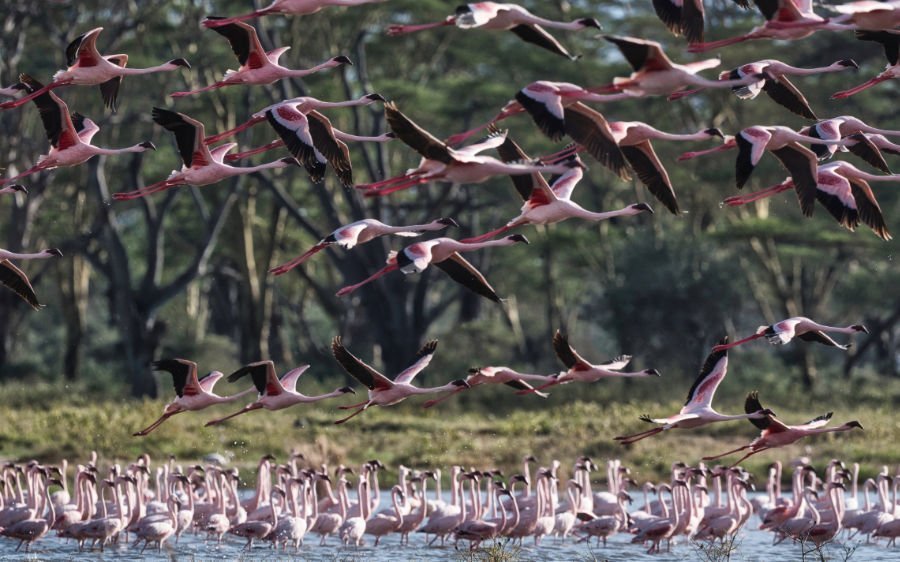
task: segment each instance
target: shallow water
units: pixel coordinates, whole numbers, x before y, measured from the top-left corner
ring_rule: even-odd
[[[148,549],[141,558],[138,551],[124,544],[108,546],[104,552],[97,551],[79,553],[75,543],[48,536],[36,543],[30,553],[15,552],[16,541],[0,539],[0,560],[67,560],[87,558],[97,560],[168,560],[172,559],[221,560],[282,560],[395,562],[400,561],[459,561],[467,559],[467,549],[462,541],[458,551],[450,543],[445,547],[426,547],[422,534],[410,536],[411,546],[399,546],[399,536],[391,535],[382,539],[378,547],[373,547],[374,537],[366,536],[366,546],[358,548],[341,546],[338,537],[331,536],[324,547],[319,546],[319,536],[308,535],[301,550],[273,551],[268,543],[258,544],[249,552],[244,550],[245,539],[226,535],[221,545],[205,541],[202,535],[184,534],[177,546],[172,539],[162,552]],[[596,545],[595,539],[589,544],[576,542],[571,538],[564,542],[554,538],[545,538],[537,548],[533,546],[533,539],[528,539],[522,548],[508,544],[505,549],[517,553],[516,559],[530,561],[587,562],[597,560],[623,561],[642,560],[665,561],[698,560],[702,561],[719,559],[707,556],[698,543],[689,543],[682,539],[668,552],[650,555],[639,545],[630,544],[631,535],[620,534],[611,538],[606,547]],[[791,561],[804,559],[803,546],[798,543],[784,543],[773,546],[771,533],[757,530],[760,521],[754,515],[737,536],[731,561]],[[841,540],[823,547],[825,560],[875,562],[900,560],[900,548],[885,547],[883,539],[880,544],[865,544],[865,540],[846,540],[842,535]],[[806,560],[820,560],[818,554],[807,551]],[[382,494],[382,508],[388,508],[386,497],[390,494]]]

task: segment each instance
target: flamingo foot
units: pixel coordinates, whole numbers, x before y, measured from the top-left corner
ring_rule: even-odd
[[[888,77],[877,76],[864,83],[850,89],[838,92],[832,95],[832,99],[844,99],[876,85],[891,78]]]
[[[690,44],[687,50],[691,53],[697,53],[719,48],[746,41],[752,38],[752,37],[746,35],[710,42],[702,42]]]
[[[692,90],[687,90],[671,93],[667,98],[668,101],[673,101],[698,93],[703,89],[694,89]]]
[[[396,24],[390,25],[385,29],[388,36],[397,36],[421,31],[455,24],[455,17],[449,15],[444,21],[426,24],[412,25],[402,25]]]
[[[269,270],[269,272],[276,276],[283,275],[301,264],[331,244],[317,244],[300,256],[290,261]]]

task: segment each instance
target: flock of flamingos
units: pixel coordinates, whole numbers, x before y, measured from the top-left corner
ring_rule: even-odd
[[[301,165],[313,182],[321,182],[330,167],[342,185],[374,198],[430,182],[476,183],[507,174],[524,202],[520,214],[491,232],[461,241],[446,236],[413,243],[391,254],[386,265],[365,280],[337,291],[342,296],[397,269],[408,275],[435,264],[457,282],[489,300],[501,300],[489,282],[461,253],[527,242],[525,235],[506,232],[530,224],[551,224],[572,218],[593,221],[654,212],[649,204],[639,202],[605,213],[586,210],[570,199],[586,168],[578,153],[586,153],[621,179],[636,178],[669,213],[681,213],[675,190],[650,141],[722,141],[716,148],[682,154],[680,161],[736,148],[736,187],[742,188],[767,150],[782,163],[790,177],[769,189],[724,200],[727,205],[740,205],[793,188],[804,216],[812,216],[817,202],[845,229],[866,225],[883,241],[892,237],[869,182],[897,181],[884,156],[900,154],[900,146],[888,139],[900,132],[874,127],[851,115],[819,119],[800,90],[787,77],[859,69],[849,58],[818,68],[800,68],[775,60],[750,61],[711,79],[698,74],[721,64],[718,58],[679,65],[668,58],[659,43],[639,38],[603,35],[627,60],[634,72],[599,87],[544,81],[527,84],[486,124],[441,141],[377,93],[335,103],[302,96],[263,107],[240,126],[208,137],[202,123],[183,113],[154,106],[152,120],[172,133],[184,166],[164,179],[132,192],[114,194],[116,202],[144,197],[181,185],[206,186],[236,175]],[[762,338],[779,345],[796,339],[847,349],[827,334],[868,333],[863,325],[829,326],[799,316],[777,322],[731,344],[725,338],[710,351],[680,413],[661,418],[641,417],[652,429],[615,438],[625,445],[670,430],[746,418],[762,431],[750,444],[703,460],[745,453],[731,468],[674,465],[670,483],[644,486],[645,507],[630,512],[627,469],[610,460],[607,492],[591,492],[591,459],[578,458],[561,502],[557,461],[531,475],[527,458],[523,472],[504,483],[496,472],[451,470],[452,502],[442,501],[440,471],[413,473],[401,466],[399,483],[391,489],[392,509],[374,513],[380,499],[377,460],[360,469],[356,503],[349,499],[349,468],[340,467],[332,480],[326,470],[298,469],[296,456],[286,465],[274,466],[268,456],[260,462],[256,492],[249,501],[239,502],[236,470],[214,465],[183,470],[172,463],[156,471],[156,487],[150,490],[150,457],[102,474],[95,461],[77,467],[72,503],[64,469],[31,463],[4,467],[0,533],[29,546],[53,529],[85,546],[105,546],[131,533],[145,547],[192,529],[221,538],[227,532],[253,540],[299,545],[307,533],[359,545],[364,535],[400,534],[404,543],[415,529],[443,542],[451,536],[475,546],[493,538],[578,534],[584,540],[629,531],[653,553],[679,536],[723,540],[737,532],[754,511],[778,538],[807,538],[821,545],[845,528],[874,537],[900,535],[895,487],[887,473],[865,483],[865,508],[859,507],[855,472],[852,499],[846,502],[843,482],[850,474],[835,462],[821,478],[806,464],[795,468],[792,498],[780,496],[781,465],[771,468],[768,500],[748,501],[746,473],[736,466],[751,455],[816,434],[862,428],[856,420],[828,428],[831,412],[800,425],[786,425],[750,391],[742,414],[725,415],[712,408],[714,393],[727,373],[729,348]],[[0,90],[0,111],[35,103],[51,147],[31,168],[0,182],[0,194],[27,197],[27,187],[16,183],[37,172],[83,163],[94,156],[156,150],[150,141],[115,150],[90,144],[99,127],[88,117],[72,111],[55,92],[67,86],[98,86],[107,107],[115,111],[121,81],[127,76],[191,68],[181,57],[151,68],[128,68],[126,54],[102,55],[96,46],[102,27],[76,37],[66,49],[66,66],[46,84],[23,72],[16,84]],[[754,39],[798,40],[822,30],[855,32],[856,37],[882,46],[889,62],[883,73],[832,97],[845,98],[899,76],[900,2],[862,0],[829,7],[836,15],[822,18],[806,0],[753,0],[766,21],[743,36],[705,43],[701,0],[653,0],[654,7],[667,28],[689,40],[688,52],[700,52]],[[482,384],[506,384],[521,394],[538,394],[559,384],[594,382],[607,377],[659,377],[656,369],[628,372],[629,355],[598,364],[583,358],[559,331],[551,343],[565,370],[549,375],[522,373],[501,365],[470,369],[469,377],[428,389],[412,384],[437,351],[437,340],[425,343],[408,368],[391,379],[350,352],[337,335],[331,344],[334,357],[344,370],[368,389],[367,400],[340,408],[353,410],[340,424],[374,406],[390,406],[418,393],[434,395],[425,408]],[[712,127],[688,134],[667,133],[640,122],[610,121],[588,105],[644,96],[686,97],[708,88],[729,88],[741,99],[754,99],[761,91],[779,106],[814,122],[798,131],[778,125],[753,125],[729,136]],[[224,373],[215,371],[200,379],[196,363],[183,359],[161,359],[153,367],[172,374],[176,395],[159,419],[136,435],[147,435],[173,415],[239,399],[255,392],[258,399],[209,426],[257,409],[272,410],[356,393],[350,386],[319,396],[306,396],[295,389],[307,365],[279,376],[271,360],[249,364],[227,377],[231,383],[249,375],[254,385],[240,393],[221,397],[212,388]],[[225,87],[266,84],[353,63],[343,55],[307,69],[290,69],[277,62],[290,46],[266,51],[248,20],[270,14],[303,15],[331,6],[355,6],[388,0],[275,0],[269,7],[238,17],[207,17],[202,24],[228,41],[240,65],[209,86],[171,94],[175,99]],[[601,27],[592,17],[563,23],[542,18],[515,4],[483,2],[462,5],[442,22],[388,26],[392,36],[446,26],[512,31],[522,40],[566,58],[577,59],[547,29],[572,30]],[[347,142],[390,142],[396,138],[422,156],[420,164],[402,175],[367,184],[355,184]],[[350,248],[384,235],[411,237],[459,226],[446,216],[425,224],[393,226],[369,218],[337,229],[300,256],[271,270],[275,276],[287,273],[330,245]],[[383,102],[390,133],[365,138],[337,130],[322,112],[328,109]],[[546,137],[573,142],[555,154],[533,159],[496,124],[525,112]],[[42,307],[27,275],[10,261],[61,257],[57,249],[28,254],[0,251],[0,282],[37,310]],[[215,144],[263,121],[279,136],[264,146],[229,155],[236,143]],[[289,155],[258,166],[238,167],[228,163],[283,146]],[[841,159],[822,164],[838,152],[849,152],[880,173],[868,173]],[[462,147],[467,138],[486,128],[486,138]],[[426,498],[427,479],[436,481],[436,499]],[[871,507],[868,490],[876,491],[880,505]],[[481,154],[495,148],[500,159]]]

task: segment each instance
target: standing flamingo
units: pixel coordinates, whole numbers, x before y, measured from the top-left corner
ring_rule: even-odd
[[[316,13],[326,7],[333,6],[354,6],[387,1],[385,0],[273,0],[269,6],[254,11],[247,14],[219,19],[207,19],[202,22],[205,27],[215,27],[272,14],[293,15],[308,15]]]
[[[346,249],[350,249],[384,235],[392,235],[404,237],[416,237],[425,232],[442,230],[448,227],[458,227],[457,222],[450,218],[442,218],[425,224],[404,226],[391,226],[375,219],[364,219],[340,227],[324,238],[300,256],[270,270],[271,273],[277,276],[286,273],[303,263],[317,253],[332,245],[337,245]]]
[[[704,26],[704,11],[703,0],[653,0],[653,5],[657,15],[671,32],[676,35],[683,35],[690,44],[703,42]],[[749,0],[732,0],[739,6],[745,9],[749,9]]]
[[[210,28],[228,40],[235,55],[241,65],[238,70],[227,70],[223,79],[208,86],[194,90],[170,93],[170,97],[182,97],[233,85],[262,85],[269,84],[285,78],[298,78],[345,64],[353,64],[348,57],[341,55],[308,69],[293,70],[278,64],[278,60],[290,47],[280,47],[267,52],[261,45],[255,27],[242,22],[234,22]],[[224,19],[211,16],[204,21]]]
[[[832,416],[831,412],[817,417],[804,424],[792,426],[784,424],[768,409],[763,409],[758,399],[758,393],[754,391],[748,394],[745,403],[745,410],[748,414],[763,411],[767,414],[757,417],[746,416],[757,427],[762,430],[760,435],[749,444],[718,455],[703,457],[705,461],[713,460],[745,450],[751,450],[731,466],[736,466],[751,456],[763,451],[773,448],[786,446],[802,438],[817,434],[847,431],[857,428],[864,429],[858,421],[850,421],[840,426],[829,428],[823,427],[828,423]]]
[[[139,69],[127,68],[128,54],[101,55],[97,49],[96,42],[103,26],[91,30],[73,40],[66,48],[67,69],[59,71],[54,75],[51,83],[36,90],[17,100],[0,104],[0,110],[18,107],[51,89],[69,85],[98,85],[106,107],[116,111],[118,91],[124,76],[146,74],[176,70],[180,68],[190,68],[189,62],[182,58],[173,59],[162,65]]]
[[[757,339],[764,338],[772,345],[784,345],[796,338],[809,342],[819,343],[846,351],[851,346],[839,344],[827,335],[826,332],[850,334],[862,332],[863,333],[870,333],[864,325],[856,324],[844,327],[831,326],[817,323],[807,317],[792,317],[767,326],[760,326],[755,334],[728,344],[721,344],[713,347],[713,352],[721,352]]]
[[[849,97],[885,81],[896,78],[900,78],[900,32],[894,31],[876,31],[862,30],[856,32],[857,39],[878,42],[883,46],[888,63],[884,71],[875,77],[862,84],[844,91],[838,92],[832,95],[832,99],[841,99]]]
[[[202,123],[184,114],[160,108],[154,106],[152,114],[154,121],[174,134],[178,150],[184,164],[181,171],[173,171],[167,179],[131,192],[113,193],[113,200],[127,200],[134,199],[186,184],[200,186],[212,184],[233,176],[251,173],[267,169],[282,168],[297,163],[293,158],[285,158],[257,166],[245,167],[234,167],[223,163],[224,155],[237,145],[229,143],[216,147],[211,152],[203,141],[205,131]]]
[[[114,155],[155,150],[153,143],[146,141],[130,147],[115,149],[102,148],[91,144],[91,140],[100,129],[92,120],[77,113],[70,114],[66,103],[50,90],[32,99],[39,110],[43,125],[51,147],[49,153],[40,157],[37,164],[7,181],[13,181],[40,171],[60,167],[74,166],[82,163],[97,155]],[[21,75],[20,78],[30,91],[40,90],[43,86],[28,75]]]
[[[0,283],[14,292],[36,310],[39,310],[45,306],[40,303],[26,274],[13,264],[10,260],[22,260],[45,259],[63,256],[59,249],[52,248],[36,253],[16,253],[0,249]]]
[[[518,4],[490,2],[464,3],[457,7],[455,14],[447,17],[442,22],[414,25],[390,25],[387,30],[388,35],[395,36],[438,27],[454,25],[461,29],[509,30],[525,41],[539,46],[561,56],[574,60],[579,59],[580,55],[571,55],[566,48],[543,28],[578,30],[588,28],[602,29],[600,24],[595,18],[580,18],[571,22],[554,21],[536,16]]]
[[[220,371],[212,371],[202,379],[198,378],[197,364],[188,360],[179,358],[157,360],[153,364],[154,370],[166,371],[172,375],[176,396],[172,401],[167,404],[161,417],[146,428],[133,434],[133,436],[145,436],[157,428],[170,417],[182,412],[200,410],[216,404],[230,403],[254,391],[254,387],[233,395],[224,397],[218,395],[213,392],[213,388],[217,381],[224,376]]]
[[[406,274],[422,272],[429,264],[434,264],[450,276],[453,280],[478,294],[495,302],[501,302],[500,298],[481,273],[459,253],[494,246],[506,246],[518,243],[530,243],[524,236],[516,234],[497,240],[490,240],[474,243],[468,243],[443,237],[413,244],[390,256],[386,266],[368,278],[356,284],[344,287],[337,292],[337,296],[344,296],[390,272],[399,269]]]
[[[622,444],[627,445],[662,432],[673,429],[689,429],[707,425],[712,423],[749,418],[754,419],[764,418],[772,412],[761,407],[739,415],[725,415],[718,412],[711,406],[715,392],[727,374],[728,356],[725,350],[718,351],[714,349],[705,360],[699,375],[689,391],[687,401],[678,414],[665,418],[653,419],[646,415],[641,416],[641,420],[659,425],[658,427],[631,435],[614,437]],[[726,337],[722,343],[728,342]]]
[[[261,361],[247,365],[228,376],[228,382],[235,382],[247,374],[251,375],[254,385],[260,395],[259,399],[236,412],[225,417],[207,422],[206,426],[216,425],[235,417],[257,409],[278,410],[302,403],[311,403],[356,392],[350,387],[344,386],[330,393],[314,396],[308,396],[296,391],[296,385],[301,375],[308,369],[310,365],[305,365],[287,372],[279,381],[273,361]]]
[[[406,369],[397,375],[393,381],[349,352],[343,345],[340,336],[335,336],[332,342],[332,351],[335,358],[345,371],[369,389],[368,400],[351,406],[341,406],[340,409],[350,409],[357,408],[355,412],[334,423],[341,424],[361,413],[373,405],[382,406],[394,405],[413,395],[437,393],[469,385],[463,380],[459,379],[439,387],[424,388],[413,386],[412,382],[417,375],[428,366],[437,346],[437,340],[428,341],[416,354],[416,361]]]
[[[527,381],[548,382],[549,376],[545,375],[529,374],[519,372],[504,366],[499,367],[489,366],[489,367],[469,368],[469,374],[465,380],[470,388],[486,384],[504,384],[520,391],[532,392],[545,399],[547,394],[535,390]],[[461,387],[440,398],[428,400],[423,404],[423,408],[429,408],[441,402],[466,389],[466,387]]]

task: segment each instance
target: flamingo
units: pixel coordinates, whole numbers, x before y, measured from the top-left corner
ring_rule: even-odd
[[[845,136],[841,135],[840,118],[834,118],[821,121],[811,126],[800,129],[800,133],[815,138],[820,138],[830,140],[844,139],[850,142],[842,146],[817,144],[811,144],[810,147],[820,160],[829,159],[839,150],[852,153],[874,167],[887,174],[892,173],[884,157],[882,151],[900,156],[900,146],[890,141],[883,135],[855,132]]]
[[[16,552],[25,544],[25,552],[29,552],[31,545],[46,535],[54,524],[56,520],[56,509],[50,498],[49,489],[50,483],[62,487],[62,481],[54,478],[43,483],[41,495],[40,510],[35,513],[34,517],[30,517],[11,524],[7,528],[0,527],[0,535],[19,540]],[[47,516],[41,518],[44,508],[49,509]],[[38,489],[32,491],[38,494]]]
[[[360,142],[379,142],[377,143],[389,142],[395,138],[393,133],[384,133],[379,135],[371,136],[355,135],[341,131],[332,127],[333,138],[337,141],[342,141],[336,143],[345,158],[349,161],[349,156],[348,152],[344,151],[342,143],[347,141]],[[242,159],[274,149],[284,147],[286,142],[279,138],[265,145],[249,150],[227,155],[223,161],[230,162]],[[316,165],[317,169],[321,167],[328,162],[321,153],[316,153]],[[320,118],[321,114],[317,114],[315,117]],[[316,178],[316,183],[322,179]]]
[[[896,29],[900,24],[900,3],[896,0],[879,1],[867,0],[857,0],[837,5],[830,5],[829,8],[842,15],[830,18],[834,23],[848,23],[864,30],[887,30]]]
[[[469,368],[469,374],[465,380],[470,388],[486,384],[504,384],[520,391],[533,392],[543,398],[547,398],[546,394],[535,390],[527,381],[534,381],[547,382],[549,377],[544,375],[522,373],[505,366],[490,366],[486,367]],[[465,387],[461,387],[456,390],[442,397],[426,401],[422,407],[429,408],[441,402],[466,389]]]
[[[212,371],[202,379],[198,378],[197,364],[189,360],[178,358],[157,360],[153,364],[154,370],[165,371],[172,375],[176,396],[172,401],[167,404],[161,417],[146,428],[133,434],[133,436],[145,436],[154,430],[170,417],[182,412],[200,410],[216,404],[231,403],[255,390],[254,387],[233,395],[224,397],[218,395],[213,392],[213,388],[217,381],[224,376],[220,371]]]
[[[365,534],[375,535],[375,541],[374,546],[378,546],[381,537],[385,536],[393,532],[397,532],[403,524],[404,517],[400,502],[406,502],[404,490],[398,485],[394,485],[391,490],[391,498],[393,509],[393,513],[377,513],[366,521]]]
[[[704,26],[704,8],[702,0],[653,0],[653,4],[656,14],[674,35],[682,35],[691,43],[703,42]],[[733,0],[735,4],[745,9],[749,9],[749,0]]]
[[[205,27],[215,27],[272,14],[293,15],[308,15],[316,13],[325,7],[334,6],[354,6],[387,1],[385,0],[273,0],[269,6],[254,11],[247,14],[219,19],[207,19],[202,22]]]
[[[806,216],[812,216],[816,194],[816,172],[817,158],[813,151],[799,144],[818,142],[822,144],[844,145],[849,144],[849,140],[820,140],[801,134],[782,126],[752,126],[744,129],[733,137],[727,138],[723,144],[715,148],[701,151],[683,153],[678,159],[680,161],[736,148],[738,152],[736,163],[736,186],[740,189],[744,186],[766,150],[772,153],[789,172],[796,186],[802,212]]]
[[[740,87],[757,81],[763,76],[753,75],[731,80],[711,80],[698,75],[700,71],[718,67],[722,61],[717,58],[683,64],[676,64],[669,59],[658,42],[631,37],[604,35],[603,38],[616,45],[634,71],[628,78],[615,77],[612,84],[604,90],[615,92],[623,92],[628,95],[639,97],[650,95],[675,95],[672,99],[676,99],[682,95],[681,91],[690,86],[702,89]]]
[[[832,95],[832,99],[844,99],[885,81],[896,78],[900,78],[900,33],[893,31],[877,31],[861,30],[856,32],[857,39],[878,42],[883,46],[888,63],[884,71],[875,77],[862,84],[852,88],[838,92]]]
[[[45,306],[39,302],[30,281],[25,273],[9,260],[23,260],[46,259],[57,257],[62,257],[61,251],[55,248],[51,248],[35,253],[16,253],[0,249],[0,283],[14,292],[34,309],[39,310]]]
[[[392,101],[384,104],[387,123],[399,139],[424,157],[418,168],[408,171],[404,175],[369,184],[357,185],[357,188],[365,190],[366,196],[374,196],[383,195],[433,181],[442,180],[458,183],[481,183],[496,175],[521,175],[539,171],[554,173],[563,173],[576,164],[568,163],[546,166],[539,164],[507,163],[491,157],[477,155],[482,151],[499,146],[504,140],[506,134],[500,133],[492,134],[485,141],[459,149],[453,149],[426,131],[401,112]]]
[[[276,487],[272,489],[269,500],[269,505],[272,521],[264,520],[249,520],[231,527],[228,532],[241,537],[247,538],[247,542],[244,547],[244,551],[252,549],[254,539],[262,540],[266,537],[277,527],[278,521],[278,514],[275,506],[274,497],[277,495],[285,499],[286,495],[282,489]]]
[[[142,152],[156,149],[152,142],[147,141],[128,147],[117,149],[97,147],[91,144],[91,140],[99,130],[98,126],[90,119],[78,113],[70,114],[66,103],[52,92],[48,91],[32,99],[38,108],[47,137],[51,145],[49,153],[40,157],[36,165],[5,181],[13,181],[44,170],[78,165],[97,155],[113,155]],[[41,89],[42,85],[31,77],[23,74],[20,78],[30,92]]]
[[[237,145],[233,143],[228,143],[215,148],[211,152],[203,142],[205,131],[202,123],[184,114],[160,108],[154,107],[152,112],[153,120],[174,134],[179,152],[184,164],[181,171],[173,171],[167,179],[131,192],[113,193],[113,200],[131,200],[169,189],[173,187],[186,184],[200,186],[212,184],[233,176],[251,173],[267,169],[282,168],[298,163],[292,158],[284,158],[257,166],[245,167],[234,167],[223,163],[224,155]]]
[[[396,376],[393,381],[352,354],[343,345],[340,336],[335,336],[332,342],[332,351],[335,358],[345,371],[369,389],[367,401],[349,406],[341,406],[340,409],[358,409],[350,415],[334,423],[341,424],[361,413],[373,405],[384,406],[394,405],[413,395],[436,393],[454,389],[460,386],[467,387],[468,385],[462,378],[439,387],[424,388],[413,386],[412,382],[417,375],[428,366],[437,346],[437,340],[428,341],[417,353],[415,362]]]
[[[808,318],[799,316],[786,319],[767,326],[760,326],[754,334],[729,344],[725,343],[713,347],[713,352],[721,352],[754,340],[765,337],[771,345],[784,345],[796,338],[809,342],[814,342],[837,348],[845,351],[849,349],[850,344],[845,345],[839,344],[827,335],[826,332],[850,334],[861,332],[870,333],[864,325],[856,324],[844,327],[831,326],[820,324]]]
[[[748,414],[747,418],[757,427],[761,430],[760,436],[755,439],[749,444],[718,455],[703,457],[705,461],[713,460],[745,450],[751,450],[731,466],[736,466],[751,456],[768,449],[786,446],[808,436],[825,433],[849,431],[855,428],[864,429],[858,421],[850,421],[840,426],[828,428],[824,426],[831,420],[832,412],[817,417],[804,424],[791,426],[783,423],[769,409],[763,409],[759,401],[757,391],[750,392],[745,401],[745,410]],[[751,412],[766,412],[761,416],[750,416]]]
[[[459,225],[452,218],[440,218],[425,224],[421,224],[405,226],[391,226],[375,219],[364,219],[340,227],[321,240],[302,255],[272,269],[269,272],[277,276],[288,272],[303,263],[317,253],[332,245],[337,245],[346,249],[350,249],[384,235],[392,235],[404,237],[416,237],[425,232],[442,230],[448,227],[458,227]]]
[[[647,369],[635,372],[622,372],[631,359],[630,355],[622,355],[604,364],[592,364],[583,358],[570,344],[566,335],[557,330],[553,338],[553,347],[558,358],[566,366],[567,371],[550,377],[550,381],[536,388],[539,391],[553,386],[577,381],[582,382],[595,382],[605,378],[618,377],[647,377],[652,376],[659,377],[660,373],[655,369]]]
[[[751,410],[747,410],[746,414],[725,415],[718,412],[711,406],[715,392],[727,374],[728,358],[727,351],[714,349],[705,360],[699,375],[689,391],[687,401],[678,414],[666,418],[654,419],[646,415],[641,416],[641,420],[660,425],[652,429],[632,435],[615,437],[621,444],[626,445],[671,429],[690,429],[718,422],[742,419],[761,419],[771,414],[771,410],[765,410],[761,407]],[[728,342],[726,337],[721,343]]]
[[[834,23],[814,13],[811,0],[753,0],[757,7],[766,20],[764,24],[756,27],[746,34],[717,41],[696,43],[689,46],[688,51],[693,53],[711,50],[751,40],[764,39],[787,40],[795,40],[807,37],[820,30],[843,31],[857,29],[852,25]]]
[[[51,83],[41,87],[14,101],[0,104],[0,110],[18,107],[52,89],[70,85],[84,85],[91,86],[98,85],[105,105],[114,112],[117,107],[117,98],[120,85],[125,76],[146,74],[176,70],[181,67],[190,69],[190,65],[184,58],[176,58],[161,65],[145,68],[127,68],[128,54],[101,55],[97,49],[96,42],[103,27],[97,27],[74,39],[66,48],[66,54],[68,69],[56,72]]]
[[[543,28],[551,28],[569,30],[578,30],[588,28],[603,29],[595,18],[580,18],[571,22],[554,21],[536,16],[518,4],[490,2],[465,3],[457,7],[454,15],[448,16],[441,22],[415,25],[390,25],[387,29],[387,34],[393,36],[411,33],[438,27],[454,25],[461,29],[507,30],[512,32],[524,41],[537,45],[558,55],[574,60],[578,59],[581,55],[573,55],[557,40]]]
[[[882,176],[865,173],[846,162],[838,161],[818,167],[817,173],[816,198],[841,225],[852,231],[862,222],[871,228],[878,237],[886,241],[892,238],[879,205],[867,181],[900,181],[900,175]],[[783,192],[796,187],[791,177],[779,184],[747,195],[727,197],[722,203],[731,206],[738,206]]]
[[[235,382],[248,374],[252,377],[253,383],[259,394],[259,399],[236,412],[225,417],[207,422],[206,426],[217,425],[227,420],[257,409],[278,410],[302,403],[311,403],[341,396],[348,393],[355,394],[354,390],[346,385],[332,392],[315,396],[308,396],[296,391],[296,385],[303,373],[308,369],[310,365],[304,365],[288,372],[279,380],[272,361],[259,361],[245,366],[228,376],[228,382]]]
[[[280,47],[267,52],[261,45],[255,27],[239,21],[232,23],[228,23],[210,28],[227,39],[241,66],[236,70],[227,70],[222,80],[196,90],[173,92],[170,97],[182,97],[234,85],[266,85],[285,78],[297,78],[346,64],[352,65],[350,59],[343,55],[334,57],[323,63],[308,69],[290,69],[278,64],[278,60],[290,47]],[[213,21],[227,19],[209,15],[204,21]]]
[[[337,296],[344,296],[388,273],[400,269],[404,274],[419,273],[432,264],[440,268],[455,281],[472,291],[495,302],[502,301],[493,288],[484,277],[473,265],[460,255],[461,253],[496,246],[507,246],[519,243],[530,243],[523,235],[515,234],[496,240],[468,243],[444,237],[412,244],[389,256],[386,266],[368,278],[358,283],[344,287],[337,292]]]

